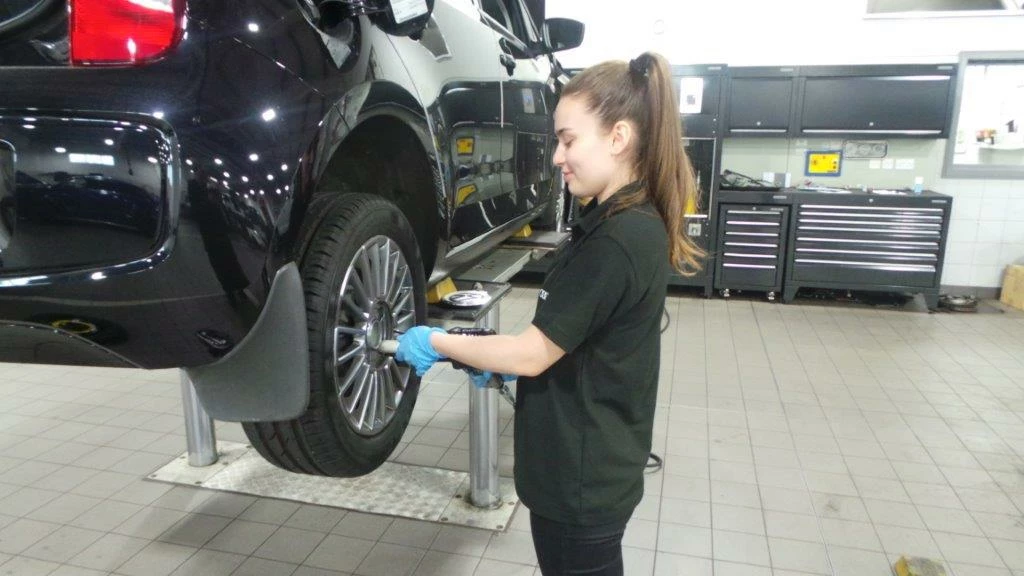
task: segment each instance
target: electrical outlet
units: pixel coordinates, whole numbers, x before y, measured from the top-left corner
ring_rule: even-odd
[[[889,170],[894,169],[894,160],[890,158],[886,158],[881,161],[881,165],[882,169]]]
[[[881,168],[882,162],[881,160],[875,159],[871,159],[873,160],[869,160],[869,169],[873,170],[877,170]]]
[[[900,170],[913,170],[915,167],[915,160],[911,158],[909,159],[895,159],[895,169]]]

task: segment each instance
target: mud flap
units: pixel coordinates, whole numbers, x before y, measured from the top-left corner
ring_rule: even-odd
[[[300,274],[295,263],[288,263],[276,273],[264,310],[247,336],[221,360],[206,366],[186,369],[204,408],[214,419],[237,422],[286,420],[296,418],[305,411],[309,398],[309,360],[305,304]]]

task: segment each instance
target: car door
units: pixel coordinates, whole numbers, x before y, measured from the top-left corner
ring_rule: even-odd
[[[550,57],[539,49],[540,39],[538,28],[521,0],[479,0],[485,19],[495,30],[501,52],[499,56],[508,76],[502,86],[503,118],[501,157],[505,168],[500,175],[505,194],[499,216],[507,221],[524,214],[547,203],[550,199],[553,173],[553,109],[556,104]]]

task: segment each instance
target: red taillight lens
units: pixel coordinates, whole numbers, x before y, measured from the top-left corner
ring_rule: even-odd
[[[159,57],[177,43],[181,30],[181,3],[185,0],[71,0],[70,5],[70,39],[72,63],[78,65],[106,65],[139,63]]]

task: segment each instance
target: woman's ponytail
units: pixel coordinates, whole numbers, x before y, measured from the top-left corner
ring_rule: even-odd
[[[675,269],[686,276],[700,270],[704,252],[690,240],[683,230],[684,215],[687,208],[697,207],[698,191],[693,169],[683,147],[683,137],[678,101],[668,62],[659,54],[647,52],[628,62],[606,62],[585,70],[574,78],[563,91],[563,96],[580,95],[586,98],[590,108],[596,112],[605,126],[610,127],[620,120],[630,120],[637,128],[636,172],[643,185],[639,194],[619,199],[614,209],[619,210],[635,205],[649,198],[664,222],[668,234],[670,262]]]

